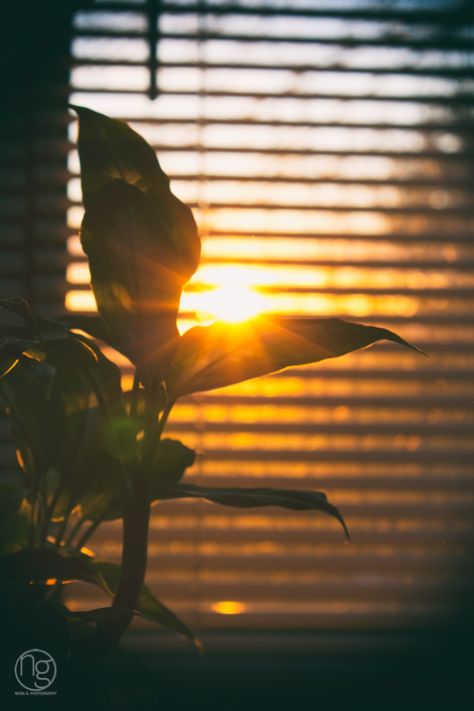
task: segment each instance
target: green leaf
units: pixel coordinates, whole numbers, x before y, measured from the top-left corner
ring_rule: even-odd
[[[125,123],[82,107],[72,106],[79,116],[79,129],[78,148],[81,167],[81,177],[84,205],[88,210],[91,197],[113,180],[118,179],[138,188],[148,199],[156,215],[157,232],[156,239],[162,246],[174,252],[176,259],[176,269],[188,279],[198,266],[200,255],[200,243],[195,222],[190,209],[171,193],[168,178],[161,168],[155,153],[145,140]]]
[[[188,498],[203,498],[222,505],[241,508],[253,508],[265,506],[276,506],[293,510],[319,510],[337,519],[343,528],[347,539],[350,538],[348,529],[343,518],[338,509],[327,501],[326,495],[322,492],[314,492],[265,488],[211,488],[186,484],[179,484],[174,487],[164,488],[160,493],[159,498],[163,500],[167,499]]]
[[[89,259],[92,284],[99,312],[117,348],[135,363],[156,362],[163,345],[177,336],[176,319],[182,289],[186,278],[176,267],[174,254],[160,238],[156,215],[146,196],[136,188],[116,179],[91,197],[85,215],[81,232],[82,244]]]
[[[186,624],[156,598],[144,583],[141,590],[138,603],[136,610],[142,617],[163,627],[179,633],[194,643],[197,648],[200,648],[200,644],[193,633]],[[112,597],[115,595],[118,588],[120,577],[120,566],[114,564],[107,561],[93,560],[93,566],[105,584],[102,585],[103,589]]]
[[[393,332],[385,329],[351,323],[336,319],[299,319],[261,316],[240,324],[216,323],[206,327],[194,327],[189,330],[173,344],[166,379],[171,400],[190,393],[218,388],[274,372],[289,366],[311,363],[338,356],[371,345],[382,338],[410,348],[414,348]]]

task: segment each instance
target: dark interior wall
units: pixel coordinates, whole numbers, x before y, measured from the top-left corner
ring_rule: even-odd
[[[0,270],[0,297],[23,296],[43,311],[54,312],[63,309],[67,230],[67,188],[68,116],[67,112],[71,16],[75,10],[88,4],[83,2],[49,2],[6,3],[2,5],[0,28],[0,81],[1,101],[0,124],[0,249],[2,254]]]

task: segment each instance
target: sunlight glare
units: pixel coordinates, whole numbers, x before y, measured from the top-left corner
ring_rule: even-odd
[[[234,323],[242,322],[257,315],[264,310],[264,301],[261,295],[251,288],[231,283],[231,284],[211,289],[200,294],[199,305],[199,310],[205,317],[209,316],[219,320]]]

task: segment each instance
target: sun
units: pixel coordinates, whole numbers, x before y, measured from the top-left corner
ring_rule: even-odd
[[[217,287],[200,294],[199,305],[199,310],[206,315],[221,321],[236,323],[242,322],[259,314],[264,310],[264,302],[262,296],[256,291],[250,287],[230,283],[230,284]]]

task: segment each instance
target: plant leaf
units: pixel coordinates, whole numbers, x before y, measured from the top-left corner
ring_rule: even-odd
[[[154,466],[154,470],[152,474],[153,479],[151,485],[152,501],[155,497],[154,494],[160,487],[164,486],[177,484],[183,476],[186,469],[192,466],[196,457],[195,451],[186,446],[177,440],[166,438],[161,440],[157,445]]]
[[[0,393],[7,405],[12,427],[17,445],[20,450],[28,474],[37,476],[54,463],[57,443],[50,427],[49,416],[49,408],[45,383],[39,378],[37,373],[24,365],[20,365],[0,380]]]
[[[78,500],[81,506],[81,514],[90,520],[102,514],[105,520],[113,520],[119,518],[123,515],[123,506],[116,474],[113,467],[111,459],[101,444],[102,436],[93,443],[85,443],[83,450],[80,480],[85,481],[88,472],[94,472],[93,477],[86,489]],[[181,479],[186,469],[192,465],[195,459],[195,452],[178,441],[170,439],[162,439],[157,446],[154,467],[150,474],[150,503],[160,498],[159,494],[163,486],[173,485]],[[123,422],[129,426],[134,424],[128,416]],[[92,432],[100,432],[99,425],[92,426]],[[90,452],[86,457],[87,446],[91,447]]]
[[[27,301],[19,297],[0,300],[0,378],[5,375],[18,364],[23,355],[33,360],[42,361],[49,355],[51,363],[57,362],[57,358],[68,354],[74,358],[85,357],[84,347],[77,343],[75,334],[70,334],[66,324],[34,316]]]
[[[175,254],[177,271],[188,279],[195,270],[199,262],[200,254],[200,243],[195,222],[190,209],[171,193],[167,176],[161,169],[155,153],[145,140],[125,123],[82,107],[72,106],[79,118],[79,129],[78,148],[81,165],[81,179],[84,205],[88,210],[92,196],[111,181],[118,179],[138,188],[148,199],[153,209],[156,213],[157,241]]]
[[[218,388],[277,371],[286,367],[315,362],[334,357],[368,346],[383,338],[410,348],[414,348],[396,334],[386,329],[346,322],[338,319],[302,319],[261,316],[240,324],[216,323],[206,327],[194,327],[189,330],[174,343],[166,378],[171,399],[190,393]]]
[[[71,556],[66,556],[47,548],[40,549],[22,550],[14,553],[10,553],[0,556],[0,576],[12,581],[25,582],[44,582],[49,579],[55,579],[65,581],[78,580],[104,586],[105,584],[101,577],[100,570],[91,565],[93,559],[82,554]]]
[[[344,529],[345,535],[349,539],[349,532],[344,520],[338,509],[327,501],[326,495],[322,492],[314,492],[265,488],[211,488],[187,484],[179,484],[173,487],[165,488],[160,492],[159,498],[163,500],[181,498],[203,498],[209,501],[223,505],[241,508],[252,508],[266,506],[275,506],[295,510],[319,510],[337,519]]]
[[[144,618],[170,630],[177,632],[190,640],[199,648],[200,644],[193,633],[186,624],[156,598],[144,583],[141,590],[136,611]],[[99,577],[106,583],[101,587],[113,598],[118,588],[120,577],[120,566],[114,564],[107,561],[97,560],[93,560],[93,567],[99,572]]]
[[[79,329],[83,331],[93,338],[100,340],[104,342],[118,350],[120,345],[113,338],[107,329],[100,315],[94,316],[72,313],[61,317],[61,321],[71,329]]]
[[[25,497],[21,502],[19,508],[14,509],[14,502],[10,501],[11,509],[9,513],[2,517],[0,524],[0,554],[12,553],[20,550],[26,547],[28,543],[28,538],[30,530],[31,504]]]
[[[146,196],[136,188],[116,179],[102,188],[90,198],[81,230],[81,238],[84,249],[89,259],[92,283],[99,311],[113,341],[117,343],[117,348],[135,363],[156,362],[163,345],[177,336],[176,319],[181,293],[186,277],[177,268],[174,254],[160,238],[156,215]]]

